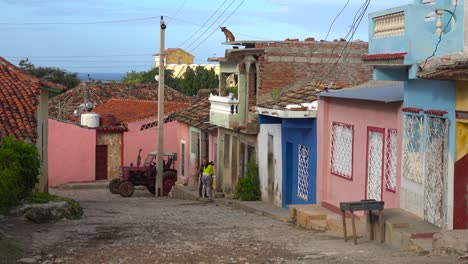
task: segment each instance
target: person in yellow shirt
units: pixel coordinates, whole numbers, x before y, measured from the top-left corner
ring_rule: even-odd
[[[203,172],[202,177],[202,185],[203,183],[202,190],[202,196],[212,199],[212,183],[214,172],[214,166],[213,168],[214,163],[211,161],[212,162],[207,162],[206,158],[203,163],[204,165],[202,168]]]

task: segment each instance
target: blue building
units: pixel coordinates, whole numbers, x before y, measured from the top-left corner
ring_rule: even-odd
[[[316,91],[312,84],[295,91],[290,91],[275,103],[273,102],[257,107],[257,112],[259,117],[260,131],[258,135],[258,161],[260,176],[262,200],[271,202],[280,207],[286,207],[291,204],[316,204],[316,192],[317,128],[316,116],[317,112]],[[307,103],[298,103],[311,100]]]
[[[362,57],[366,63],[374,66],[374,80],[383,80],[404,81],[402,172],[400,199],[402,209],[410,212],[441,228],[452,229],[457,226],[455,219],[462,218],[461,222],[467,222],[466,211],[466,200],[455,199],[459,193],[454,192],[455,180],[455,165],[456,157],[468,154],[468,150],[456,156],[456,150],[458,123],[464,123],[457,111],[466,111],[463,97],[467,98],[468,83],[451,78],[437,78],[435,73],[440,73],[440,65],[448,61],[456,60],[466,52],[467,42],[464,1],[440,0],[415,0],[415,3],[378,12],[369,15],[369,55]],[[459,177],[466,178],[466,174]],[[463,209],[453,210],[458,207]]]

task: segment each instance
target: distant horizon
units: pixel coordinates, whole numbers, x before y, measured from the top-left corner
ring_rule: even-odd
[[[81,81],[85,81],[88,80],[88,75],[89,73],[89,77],[93,80],[100,81],[120,81],[125,75],[126,77],[126,73],[115,73],[109,72],[111,73],[93,72],[94,73],[88,72],[78,72],[77,71],[78,77]]]

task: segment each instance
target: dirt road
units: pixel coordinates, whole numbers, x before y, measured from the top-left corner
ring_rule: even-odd
[[[450,257],[416,256],[408,252],[399,252],[377,243],[361,239],[356,247],[350,242],[344,243],[341,238],[324,233],[300,229],[290,224],[277,221],[266,217],[211,203],[204,203],[166,198],[154,198],[144,191],[137,191],[133,198],[122,198],[117,195],[112,195],[105,190],[62,190],[54,192],[59,195],[72,198],[80,202],[84,209],[85,217],[77,221],[62,221],[54,224],[38,225],[27,222],[19,218],[6,218],[2,224],[7,234],[13,236],[24,249],[20,255],[24,257],[31,257],[40,253],[57,255],[55,261],[59,263],[345,263],[349,264],[354,263],[463,263]],[[17,261],[10,259],[13,264]]]

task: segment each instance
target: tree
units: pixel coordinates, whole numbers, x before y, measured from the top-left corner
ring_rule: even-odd
[[[123,83],[155,83],[156,81],[154,76],[159,75],[159,68],[154,68],[148,71],[143,71],[137,72],[135,71],[127,72],[126,76],[123,77],[122,80]],[[178,89],[179,84],[178,79],[173,77],[173,71],[168,69],[166,69],[164,74],[165,78],[165,84],[173,88]]]
[[[217,88],[219,84],[219,80],[218,77],[214,71],[214,69],[207,69],[202,66],[197,66],[194,71],[192,68],[188,67],[186,71],[180,79],[180,90],[184,93],[192,96],[197,94],[198,90],[203,89]]]
[[[26,58],[20,61],[19,66],[23,71],[29,74],[55,83],[64,85],[69,89],[75,87],[81,82],[76,73],[70,73],[66,71],[59,68],[53,67],[45,67],[41,66],[37,67],[33,64]]]

